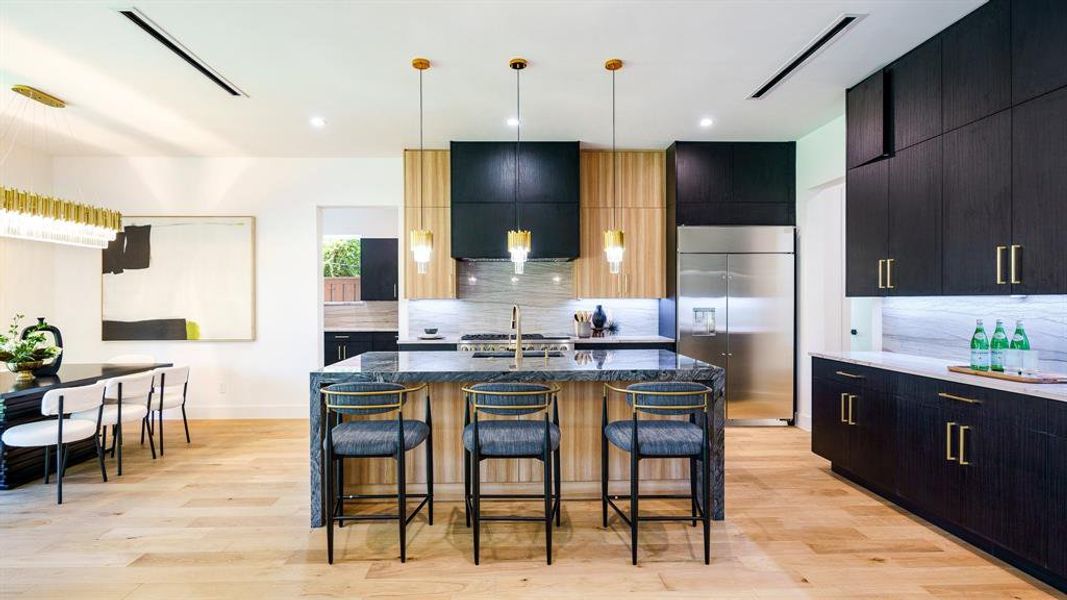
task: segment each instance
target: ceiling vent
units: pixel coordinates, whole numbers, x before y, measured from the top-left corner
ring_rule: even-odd
[[[204,76],[231,95],[248,97],[248,95],[214,69],[201,60],[196,55],[137,8],[132,8],[128,10],[119,10],[120,13],[161,44],[193,67]]]
[[[839,17],[827,28],[817,36],[768,80],[755,92],[751,95],[749,99],[760,99],[791,75],[824,48],[839,37],[865,15],[846,14]]]

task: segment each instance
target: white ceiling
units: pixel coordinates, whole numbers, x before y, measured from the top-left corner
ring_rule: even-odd
[[[974,9],[982,0],[771,0],[696,2],[457,2],[139,1],[134,5],[250,95],[246,98],[229,96],[115,11],[129,6],[106,1],[38,2],[4,0],[0,5],[0,91],[6,122],[18,111],[35,126],[23,128],[19,142],[57,154],[317,156],[396,156],[403,148],[417,146],[417,74],[409,65],[413,55],[428,56],[435,66],[425,74],[426,147],[445,147],[450,140],[512,140],[515,131],[504,123],[514,112],[514,73],[506,66],[510,56],[525,55],[531,66],[522,75],[523,139],[580,141],[591,146],[610,144],[610,77],[602,65],[606,58],[618,56],[627,63],[617,76],[618,144],[630,148],[664,148],[675,140],[794,140],[843,112],[843,90]],[[860,22],[762,100],[747,97],[842,13],[866,14]],[[33,85],[69,101],[69,126],[46,109],[29,106],[7,89],[16,82]],[[308,126],[309,116],[322,115],[329,123],[319,131]],[[716,121],[708,130],[697,125],[705,115]],[[61,139],[70,130],[78,142]]]

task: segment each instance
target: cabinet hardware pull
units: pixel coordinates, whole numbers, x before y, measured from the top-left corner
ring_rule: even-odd
[[[885,259],[878,259],[878,289],[885,289],[886,287],[883,282],[884,274],[884,267]]]
[[[337,348],[337,359],[340,360],[341,360],[341,354],[342,346],[339,345]]]
[[[350,336],[344,335],[335,335],[334,338],[337,339],[349,339]]]
[[[892,282],[892,267],[895,260],[891,258],[886,260],[886,289],[894,289],[895,287]]]
[[[966,403],[971,404],[981,404],[982,402],[978,400],[955,395],[943,392],[938,393],[939,397],[947,399]]]
[[[1003,279],[1003,251],[1007,249],[1007,246],[999,245],[996,248],[996,284],[1001,285],[1009,283]]]
[[[1017,263],[1018,262],[1017,255],[1017,250],[1021,249],[1022,245],[1014,244],[1010,248],[1010,280],[1012,284],[1022,284],[1021,280],[1019,280],[1017,272],[1018,268]]]
[[[393,293],[394,299],[397,299],[398,295],[398,289],[397,291],[398,284],[393,283]]]
[[[864,379],[865,377],[861,375],[857,375],[842,371],[836,371],[836,374],[842,376],[854,379]]]
[[[849,395],[846,393],[841,393],[840,398],[840,422],[848,424],[845,414],[846,399]]]
[[[853,403],[857,396],[850,394],[848,396],[848,424],[852,426],[856,425],[856,423],[853,419],[853,415],[854,409]]]
[[[955,462],[956,458],[952,454],[952,428],[957,424],[954,422],[946,422],[946,460],[951,462]]]
[[[342,347],[342,356],[345,360],[347,357],[347,345],[343,346]]]
[[[971,428],[968,426],[961,426],[959,428],[959,436],[958,440],[959,444],[958,449],[958,461],[960,465],[971,465],[971,463],[967,461],[964,455],[965,453],[965,433]]]

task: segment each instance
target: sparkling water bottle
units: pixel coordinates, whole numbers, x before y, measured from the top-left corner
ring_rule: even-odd
[[[1009,342],[1001,319],[997,319],[995,329],[990,345],[990,370],[998,372],[1004,372],[1006,352],[1009,348]]]
[[[982,319],[977,319],[976,324],[976,328],[971,340],[971,352],[970,367],[975,370],[988,371],[990,363],[990,353],[989,342],[987,338]]]

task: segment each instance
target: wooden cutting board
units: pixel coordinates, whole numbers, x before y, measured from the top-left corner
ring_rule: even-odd
[[[1028,376],[1002,372],[974,370],[967,366],[962,366],[951,365],[947,367],[949,371],[953,372],[1022,383],[1041,384],[1058,384],[1067,383],[1067,375],[1051,373],[1043,373],[1032,376]]]

